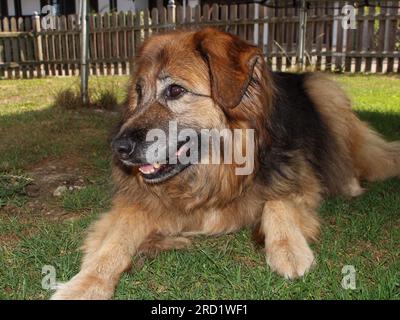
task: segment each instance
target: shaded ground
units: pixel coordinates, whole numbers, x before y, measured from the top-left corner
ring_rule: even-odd
[[[77,272],[81,255],[79,249],[87,225],[109,207],[112,190],[110,178],[108,133],[118,119],[113,111],[74,110],[52,107],[52,95],[61,88],[75,88],[77,79],[54,78],[37,80],[1,81],[0,100],[0,299],[46,299],[51,293],[41,287],[43,265],[52,265],[57,269],[57,280],[65,281]],[[321,241],[313,245],[318,261],[316,268],[302,279],[290,282],[269,271],[263,253],[251,243],[249,232],[245,230],[235,235],[200,239],[188,250],[163,253],[159,257],[144,261],[139,258],[131,273],[123,275],[115,298],[183,299],[211,298],[252,299],[290,298],[305,299],[341,299],[400,298],[400,180],[393,180],[364,186],[370,190],[359,198],[353,200],[337,198],[326,201],[320,211],[324,222]],[[342,83],[350,94],[361,117],[369,122],[389,139],[400,139],[400,81],[398,77],[376,76],[338,76],[337,80]],[[92,78],[91,87],[115,87],[119,102],[123,99],[127,78],[122,77]],[[341,286],[344,265],[352,265],[356,268],[357,290],[344,290]]]

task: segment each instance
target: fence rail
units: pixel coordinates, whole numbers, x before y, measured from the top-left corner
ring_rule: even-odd
[[[288,6],[287,8],[271,8],[256,4],[224,5],[215,4],[192,8],[188,6],[185,10],[180,6],[134,12],[125,12],[88,16],[90,74],[98,75],[130,74],[135,55],[142,42],[150,35],[172,29],[182,28],[193,30],[206,26],[213,26],[238,35],[242,38],[259,46],[263,51],[273,70],[289,70],[298,64],[298,47],[299,9]],[[400,1],[380,1],[381,7],[361,7],[356,10],[356,29],[345,29],[340,25],[343,17],[340,9],[349,2],[343,1],[319,1],[318,6],[307,8],[307,15],[305,50],[306,63],[309,67],[320,70],[380,73],[400,73]],[[46,76],[79,75],[80,51],[80,36],[78,15],[55,17],[55,30],[42,30],[40,17],[10,18],[0,19],[0,78],[28,78]]]

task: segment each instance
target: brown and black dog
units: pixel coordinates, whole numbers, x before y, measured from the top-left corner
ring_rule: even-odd
[[[114,159],[113,176],[117,189],[111,210],[92,225],[83,247],[84,256],[80,272],[68,282],[60,285],[54,295],[53,299],[110,299],[121,275],[130,265],[132,257],[135,253],[186,247],[190,242],[187,237],[195,235],[217,235],[231,232],[251,226],[263,240],[268,263],[271,268],[286,278],[301,277],[316,261],[308,243],[317,239],[320,225],[317,211],[323,197],[336,194],[355,196],[361,194],[360,180],[374,181],[400,175],[400,142],[387,142],[356,117],[351,108],[350,101],[336,84],[320,75],[308,73],[300,74],[273,73],[268,69],[261,51],[237,37],[211,28],[196,31],[184,31],[155,36],[145,42],[135,62],[137,67],[130,88],[118,133],[113,141]],[[149,131],[157,128],[166,129],[172,120],[182,128],[194,128],[196,132],[204,128],[254,130],[254,170],[248,175],[236,175],[237,163],[204,164],[158,163],[150,161],[144,156],[149,146],[146,136]]]

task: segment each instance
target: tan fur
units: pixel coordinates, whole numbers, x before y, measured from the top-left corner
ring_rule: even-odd
[[[352,109],[350,101],[343,91],[337,84],[330,80],[325,76],[318,74],[312,74],[304,84],[313,101],[316,105],[336,140],[338,150],[336,159],[337,177],[334,177],[341,186],[340,191],[351,196],[355,196],[360,194],[364,191],[359,185],[359,180],[365,179],[370,181],[381,180],[396,176],[400,176],[400,142],[387,142],[376,132],[370,128],[366,123],[357,118]]]
[[[254,173],[244,176],[235,175],[236,164],[193,165],[162,184],[147,184],[137,168],[125,167],[115,158],[113,164],[113,178],[117,188],[112,209],[91,226],[83,247],[84,255],[80,272],[68,282],[59,286],[52,299],[111,299],[121,273],[130,268],[132,255],[143,253],[151,254],[164,250],[186,248],[190,243],[189,236],[226,234],[247,227],[253,228],[257,239],[264,244],[268,263],[272,269],[287,278],[301,277],[316,262],[308,243],[318,239],[320,223],[317,212],[323,196],[329,191],[355,196],[363,193],[359,179],[377,180],[400,175],[400,143],[388,143],[355,116],[348,99],[339,87],[321,75],[307,75],[304,85],[308,93],[332,138],[330,142],[332,158],[330,164],[323,169],[329,170],[329,187],[325,186],[303,150],[289,151],[290,164],[271,172],[267,184],[257,179],[261,164],[256,160]],[[209,28],[196,32],[177,32],[153,37],[144,44],[136,61],[136,69],[123,113],[121,131],[142,126],[153,128],[175,119],[187,127],[244,129],[251,128],[257,132],[255,151],[257,160],[262,148],[272,145],[272,138],[264,127],[272,113],[277,92],[260,50],[235,37]],[[187,87],[192,93],[179,100],[164,102],[157,100],[172,79]],[[143,88],[143,97],[139,104],[135,88],[138,80]],[[243,144],[237,147],[243,150]]]
[[[57,291],[51,299],[109,299],[112,295],[116,284],[119,279],[121,273],[125,271],[129,266],[131,262],[131,256],[137,252],[139,246],[147,237],[151,231],[151,227],[147,222],[146,212],[141,211],[132,205],[126,206],[117,205],[113,210],[106,215],[98,222],[95,225],[87,239],[84,246],[85,254],[82,264],[81,271],[66,284],[60,284]],[[110,222],[112,222],[112,228],[110,228]],[[136,230],[132,234],[131,230]]]
[[[271,268],[286,278],[295,278],[303,275],[311,267],[314,262],[314,256],[310,248],[298,222],[301,214],[291,200],[281,200],[267,201],[263,210],[262,225],[261,225],[265,235],[265,245],[267,256],[267,261]]]
[[[356,167],[360,178],[365,179],[370,181],[383,180],[396,176],[400,176],[400,142],[387,142],[376,132],[369,128],[367,124],[362,122],[358,118],[353,118],[354,132],[354,136],[358,138],[353,140],[353,154],[354,164]]]

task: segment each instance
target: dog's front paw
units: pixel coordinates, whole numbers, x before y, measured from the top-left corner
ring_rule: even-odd
[[[302,276],[312,267],[315,262],[314,256],[306,241],[295,242],[289,239],[282,239],[284,240],[277,241],[268,246],[267,251],[267,262],[271,269],[288,279],[294,279]]]
[[[51,300],[104,300],[109,299],[113,296],[114,289],[113,285],[104,280],[92,275],[78,274],[69,281],[65,283],[61,283],[57,285],[56,291],[51,298]]]

